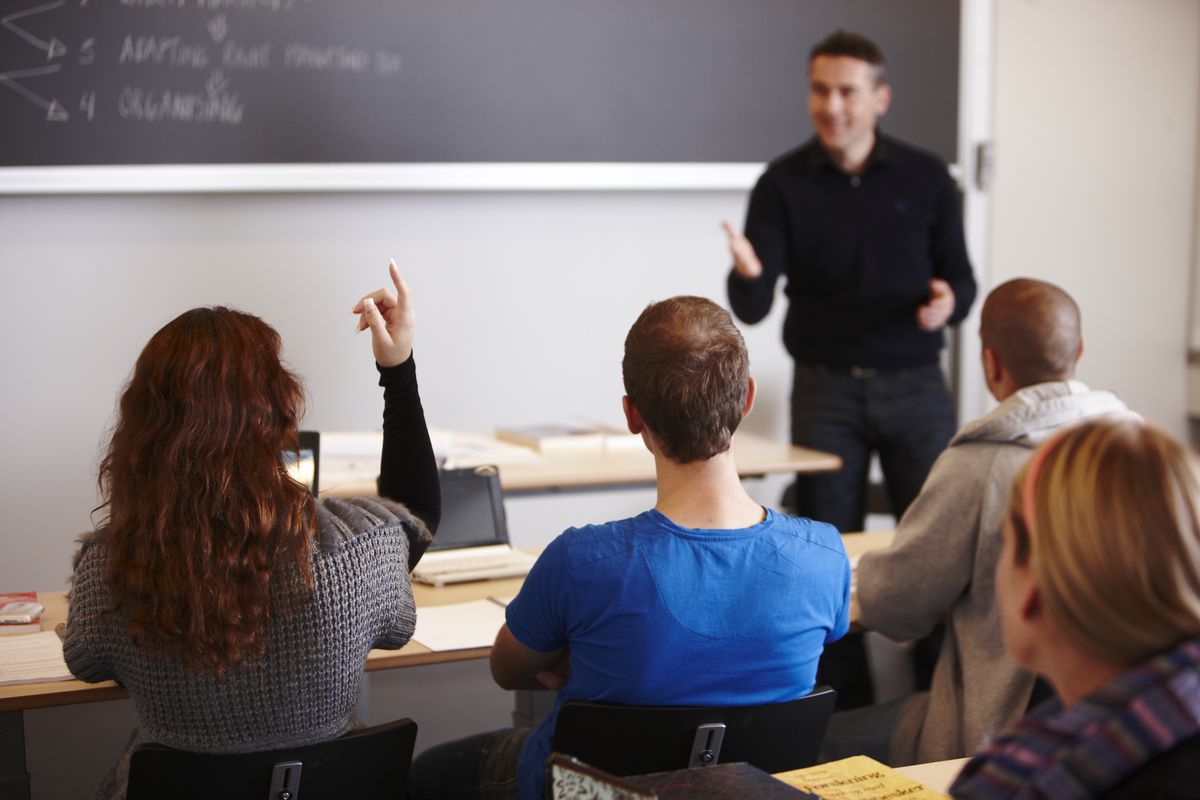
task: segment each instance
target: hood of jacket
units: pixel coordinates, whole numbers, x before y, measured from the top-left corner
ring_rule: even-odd
[[[979,441],[1016,444],[1034,448],[1062,426],[1109,414],[1136,416],[1112,392],[1093,390],[1078,380],[1035,384],[1019,390],[1007,398],[988,414],[964,425],[951,440],[950,445]]]

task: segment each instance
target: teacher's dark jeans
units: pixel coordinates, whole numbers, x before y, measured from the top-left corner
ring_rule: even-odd
[[[795,494],[795,513],[832,524],[842,532],[862,531],[865,520],[868,476],[872,452],[878,452],[892,510],[897,520],[919,491],[933,463],[955,431],[955,413],[940,367],[935,366],[886,371],[864,370],[831,370],[820,365],[796,364],[792,398],[792,442],[799,445],[840,455],[844,468],[832,473],[798,476]]]
[[[792,512],[830,523],[843,532],[862,531],[865,522],[868,478],[872,452],[878,452],[891,508],[897,520],[918,493],[932,465],[955,432],[955,412],[941,370],[937,365],[892,371],[828,369],[820,365],[796,364],[792,400],[792,439],[795,444],[837,454],[844,463],[840,472],[797,476]],[[826,647],[819,666],[817,682],[838,690],[838,709],[851,709],[872,703],[874,696],[862,635],[852,634]],[[939,643],[935,640],[917,654],[918,687],[926,686]]]

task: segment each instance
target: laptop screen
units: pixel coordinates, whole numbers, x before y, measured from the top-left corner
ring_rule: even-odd
[[[437,532],[429,552],[467,547],[508,543],[507,527],[498,472],[495,467],[483,466],[472,468],[444,470],[439,472],[441,491],[441,517]]]
[[[282,455],[285,468],[292,478],[306,487],[314,496],[319,490],[319,432],[313,431],[299,431],[298,451],[284,451]]]

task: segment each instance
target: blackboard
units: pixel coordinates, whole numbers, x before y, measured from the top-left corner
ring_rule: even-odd
[[[884,129],[953,161],[956,157],[959,0],[341,0],[0,0],[0,166],[191,164],[277,164],[541,162],[762,162],[784,152],[811,134],[805,109],[807,51],[815,41],[839,26],[868,34],[886,50],[895,99]]]

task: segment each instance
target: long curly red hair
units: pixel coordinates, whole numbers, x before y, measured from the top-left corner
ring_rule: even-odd
[[[111,551],[106,573],[116,611],[125,619],[132,642],[143,648],[176,657],[192,670],[220,675],[261,658],[265,652],[265,629],[272,615],[310,595],[312,584],[310,556],[316,523],[315,503],[306,489],[286,474],[281,453],[298,447],[298,421],[303,409],[303,385],[281,362],[279,333],[257,317],[222,307],[190,309],[159,330],[144,348],[120,400],[119,417],[98,474]]]

